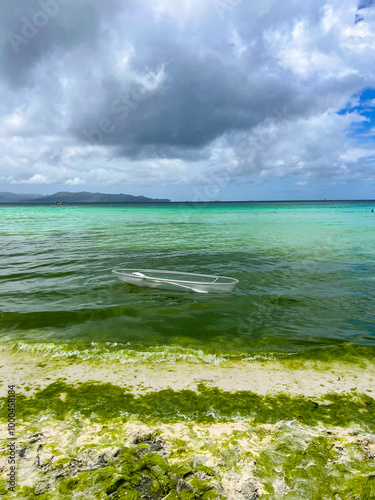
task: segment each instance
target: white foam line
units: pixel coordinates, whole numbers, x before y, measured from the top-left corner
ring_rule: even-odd
[[[13,350],[31,352],[38,354],[45,355],[55,359],[60,358],[64,359],[75,357],[82,360],[87,361],[91,359],[101,361],[118,362],[121,364],[135,364],[141,362],[149,362],[158,363],[183,361],[196,364],[203,363],[214,365],[220,365],[231,361],[231,357],[223,357],[216,354],[205,353],[200,349],[196,350],[177,346],[156,347],[150,347],[140,351],[133,349],[129,349],[130,342],[123,344],[106,342],[104,345],[97,342],[91,342],[91,347],[83,349],[77,349],[69,350],[72,346],[68,343],[61,344],[53,343],[42,343],[32,344],[21,342],[13,344],[0,345],[0,350]],[[256,354],[252,356],[240,357],[241,361],[250,362],[259,361],[272,361],[287,357],[298,353],[269,353],[267,354]],[[233,357],[238,358],[238,354],[234,354]],[[110,350],[117,347],[117,350]],[[122,345],[125,349],[120,349]]]

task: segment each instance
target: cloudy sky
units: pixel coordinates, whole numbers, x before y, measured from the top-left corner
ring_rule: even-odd
[[[375,0],[261,0],[75,0],[0,0],[0,191],[50,193],[62,190],[139,194],[176,200],[346,199],[375,197]]]

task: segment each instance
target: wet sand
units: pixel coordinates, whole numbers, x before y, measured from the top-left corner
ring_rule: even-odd
[[[280,393],[310,397],[320,397],[327,393],[345,393],[354,390],[374,397],[375,391],[375,362],[358,365],[337,361],[330,364],[306,361],[295,367],[288,360],[274,361],[238,361],[215,365],[190,363],[181,361],[177,362],[147,363],[142,362],[129,364],[112,363],[89,360],[49,358],[45,355],[20,351],[0,351],[0,377],[2,381],[1,396],[5,395],[7,383],[16,383],[19,392],[24,392],[27,386],[29,396],[36,388],[42,389],[57,380],[63,379],[70,384],[89,382],[109,383],[128,388],[132,393],[137,394],[170,388],[177,391],[184,389],[196,390],[199,383],[226,391],[250,391],[262,395]]]

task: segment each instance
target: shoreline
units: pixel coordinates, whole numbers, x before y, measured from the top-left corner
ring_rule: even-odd
[[[4,397],[4,384],[15,383],[19,391],[24,392],[23,386],[28,386],[27,395],[33,394],[36,389],[43,389],[52,383],[62,379],[69,384],[88,382],[104,382],[126,387],[134,394],[167,389],[178,391],[185,389],[196,390],[200,383],[226,391],[251,391],[260,395],[284,393],[309,397],[321,397],[328,393],[345,393],[353,390],[374,397],[375,393],[375,362],[363,360],[357,364],[340,360],[331,363],[306,360],[295,362],[289,359],[253,361],[229,361],[218,364],[201,364],[184,361],[167,361],[156,363],[143,361],[124,364],[114,361],[108,362],[95,359],[84,360],[75,358],[48,358],[46,354],[17,350],[19,351],[2,350],[0,354],[0,378],[2,385],[0,397]]]

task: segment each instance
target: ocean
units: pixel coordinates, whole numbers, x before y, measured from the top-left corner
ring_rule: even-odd
[[[0,205],[1,244],[0,343],[17,344],[19,348],[44,350],[57,357],[75,355],[82,358],[115,359],[121,362],[140,361],[186,360],[198,363],[217,363],[229,359],[270,359],[297,356],[315,359],[375,353],[375,279],[374,260],[375,238],[375,201],[327,201],[323,202],[264,202],[139,204],[23,205]],[[240,281],[230,295],[209,295],[186,292],[174,292],[141,288],[122,283],[110,272],[116,268],[143,268],[173,270],[234,277]]]

